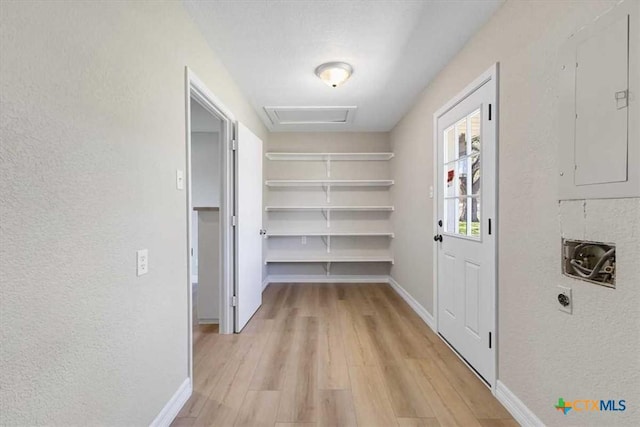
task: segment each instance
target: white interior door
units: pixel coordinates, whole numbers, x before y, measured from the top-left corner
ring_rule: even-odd
[[[240,332],[261,305],[262,301],[262,237],[261,233],[262,225],[262,141],[242,124],[238,123],[236,159],[236,208],[237,224],[235,228],[236,232],[236,270],[235,293],[237,300],[235,311],[235,331]]]
[[[437,118],[438,211],[436,240],[438,265],[437,311],[438,331],[475,370],[490,384],[494,382],[495,368],[495,337],[494,333],[496,269],[495,235],[496,189],[496,124],[495,113],[495,78],[486,81]]]

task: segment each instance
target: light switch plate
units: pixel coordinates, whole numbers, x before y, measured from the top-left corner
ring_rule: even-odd
[[[184,188],[184,173],[182,170],[178,169],[177,171],[176,169],[176,188],[179,190],[183,190]]]
[[[142,250],[138,250],[136,253],[137,257],[137,276],[140,276],[145,274],[148,273],[148,252],[147,248]]]

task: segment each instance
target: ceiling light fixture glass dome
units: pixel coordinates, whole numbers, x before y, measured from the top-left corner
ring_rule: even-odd
[[[331,87],[338,87],[348,80],[353,72],[353,68],[350,64],[342,62],[330,62],[321,65],[316,68],[315,73],[324,83]]]

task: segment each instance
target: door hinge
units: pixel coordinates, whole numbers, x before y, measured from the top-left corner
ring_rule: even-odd
[[[492,221],[490,217],[488,220],[488,234],[491,235],[492,233]]]
[[[491,121],[492,119],[492,104],[489,104],[488,107],[488,120]]]
[[[489,332],[489,349],[493,348],[492,347],[492,332]]]
[[[232,296],[231,301],[231,305],[232,307],[236,307],[238,302],[237,297],[238,296]]]
[[[237,140],[235,139],[233,139],[231,145],[231,149],[232,151],[236,151],[237,149]]]
[[[237,226],[237,218],[235,215],[231,217],[231,224],[233,227]]]
[[[194,251],[192,247],[191,249],[191,256],[195,255],[194,254]]]

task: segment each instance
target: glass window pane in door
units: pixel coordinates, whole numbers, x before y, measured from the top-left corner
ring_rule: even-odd
[[[455,126],[455,136],[457,143],[458,150],[457,157],[465,156],[467,153],[467,122],[466,117],[458,122]]]
[[[480,237],[481,233],[481,206],[479,197],[475,197],[473,198],[469,198],[469,202],[470,206],[469,212],[471,220],[471,229],[469,235],[473,237]]]
[[[465,158],[458,161],[456,166],[458,181],[457,179],[458,185],[458,194],[463,196],[469,194],[467,189],[468,185],[468,160],[469,159]]]
[[[469,116],[470,135],[471,145],[471,153],[480,152],[481,148],[481,115],[480,110],[477,110]]]
[[[479,195],[481,188],[481,159],[480,155],[474,155],[469,158],[471,166],[471,182],[472,190],[466,194],[475,195]]]
[[[457,196],[456,192],[457,190],[456,183],[458,180],[458,171],[456,166],[458,162],[454,162],[444,166],[444,197],[453,197]]]
[[[455,233],[456,231],[457,211],[456,207],[457,199],[454,198],[450,199],[444,199],[444,231],[448,233]]]
[[[453,125],[444,131],[444,139],[445,151],[444,162],[447,163],[457,158],[456,148],[455,131]]]
[[[457,222],[458,228],[456,231],[457,234],[463,235],[467,235],[467,209],[468,205],[467,201],[467,197],[462,197],[457,200],[458,209],[457,216]]]

